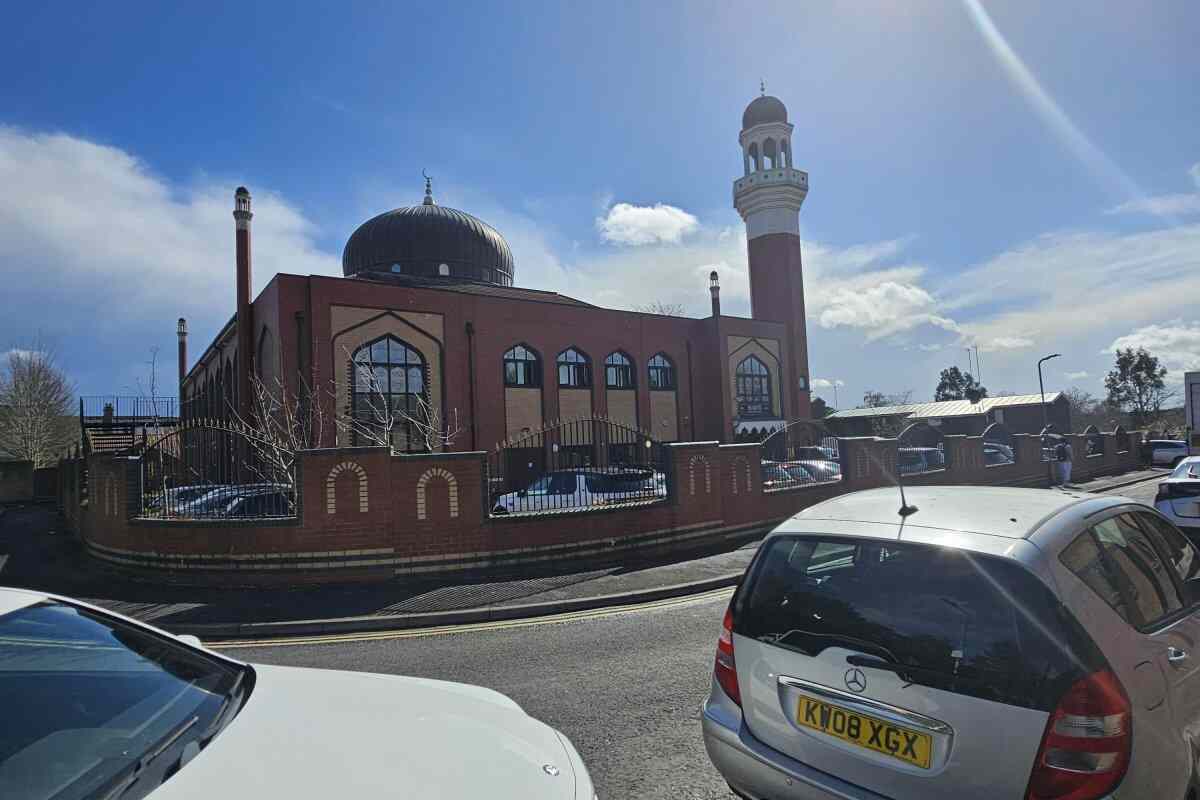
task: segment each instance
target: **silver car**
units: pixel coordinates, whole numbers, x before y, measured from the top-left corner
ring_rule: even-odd
[[[1178,463],[1168,477],[1159,483],[1155,503],[1157,510],[1188,535],[1195,542],[1200,542],[1200,456],[1191,456]]]
[[[971,487],[910,488],[905,508],[894,488],[849,494],[812,507],[780,526],[764,541],[726,613],[717,648],[712,690],[702,712],[703,737],[712,762],[739,796],[756,800],[795,798],[855,800],[950,798],[1010,798],[1017,800],[1132,798],[1194,799],[1200,732],[1200,557],[1187,539],[1153,509],[1126,499],[1056,491]]]

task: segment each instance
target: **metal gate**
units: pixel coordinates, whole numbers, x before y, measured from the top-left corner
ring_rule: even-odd
[[[148,444],[141,459],[141,517],[165,519],[231,519],[296,517],[296,455],[293,450],[254,431],[237,425],[206,421],[186,424]]]
[[[764,488],[769,490],[787,488],[794,486],[834,482],[842,478],[838,440],[822,424],[809,420],[796,420],[766,436],[760,442]]]

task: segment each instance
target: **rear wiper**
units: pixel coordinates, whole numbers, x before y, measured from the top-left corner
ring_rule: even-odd
[[[949,672],[904,664],[897,661],[889,661],[866,656],[848,655],[845,662],[854,666],[873,668],[894,672],[907,682],[912,683],[907,676],[933,678],[945,680],[961,681],[978,684],[980,681],[965,678]]]
[[[111,800],[119,797],[130,787],[139,780],[146,769],[154,760],[168,749],[199,721],[199,716],[193,716],[171,729],[150,746],[147,751],[114,777],[115,782],[112,787],[102,794],[98,795],[97,800]]]

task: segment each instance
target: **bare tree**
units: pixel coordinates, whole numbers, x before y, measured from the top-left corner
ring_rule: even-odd
[[[345,356],[354,369],[350,379],[356,394],[365,395],[367,400],[347,413],[336,414],[335,420],[338,430],[357,440],[395,449],[401,437],[408,450],[415,443],[421,449],[432,452],[448,448],[461,432],[457,409],[451,411],[447,419],[443,419],[441,411],[429,402],[424,391],[411,392],[404,396],[411,399],[411,406],[402,406],[396,402],[396,393],[391,393],[371,364],[353,357],[344,347]]]
[[[683,304],[679,303],[670,303],[660,300],[657,300],[646,303],[637,305],[633,309],[638,312],[668,316],[679,317],[685,316],[685,309]]]
[[[24,348],[14,348],[8,352],[6,362],[0,366],[0,448],[19,459],[33,462],[35,468],[50,466],[73,439],[71,419],[74,388],[58,364],[55,350],[39,338]]]
[[[245,467],[265,482],[295,487],[295,463],[298,451],[321,446],[324,433],[325,421],[322,403],[314,401],[315,395],[303,379],[298,379],[300,392],[291,392],[283,381],[277,378],[268,383],[255,373],[250,378],[250,419],[244,419],[235,408],[231,413],[242,429],[254,458],[246,460]]]

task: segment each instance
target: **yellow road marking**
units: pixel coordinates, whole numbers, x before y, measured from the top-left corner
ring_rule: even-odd
[[[420,638],[487,631],[494,631],[586,620],[704,601],[731,594],[734,587],[727,587],[696,594],[636,604],[593,609],[537,617],[414,629],[250,640],[205,641],[204,646],[213,649],[237,649],[257,647],[278,647]]]

